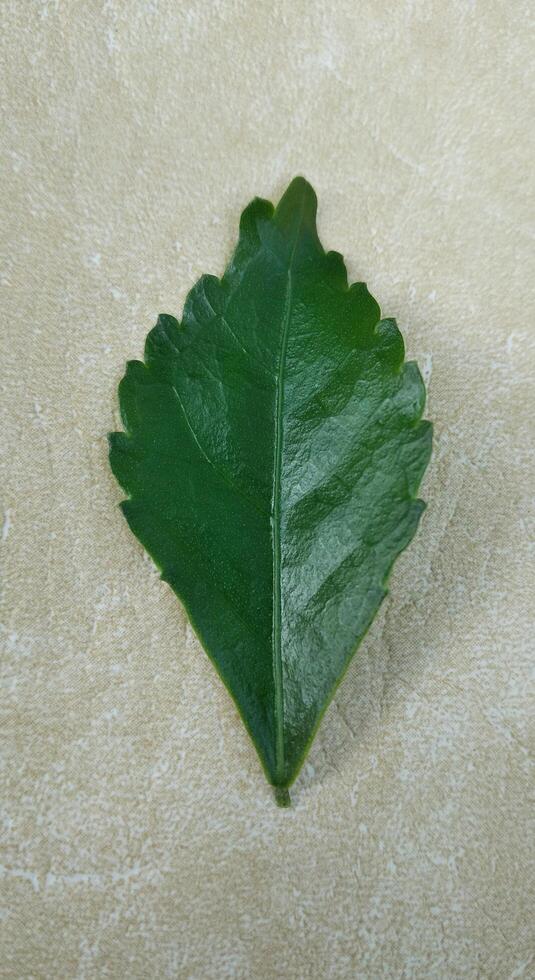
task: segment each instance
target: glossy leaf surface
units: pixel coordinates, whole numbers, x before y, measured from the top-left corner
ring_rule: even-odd
[[[299,769],[326,706],[386,593],[386,581],[394,559],[414,535],[424,504],[415,497],[431,452],[431,425],[421,420],[426,392],[416,363],[404,363],[404,343],[393,319],[381,319],[378,305],[362,282],[349,286],[342,256],[323,250],[316,231],[316,196],[306,180],[296,177],[275,209],[269,202],[256,198],[242,214],[238,246],[223,277],[203,276],[188,295],[181,322],[163,314],[147,337],[144,362],[131,361],[119,389],[124,432],[110,435],[112,470],[129,497],[121,505],[128,523],[186,607],[195,630],[237,704],[271,783],[279,789],[280,802]]]

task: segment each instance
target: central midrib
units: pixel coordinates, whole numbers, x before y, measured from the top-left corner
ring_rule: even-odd
[[[281,485],[283,441],[284,393],[284,375],[291,315],[293,284],[292,269],[303,216],[303,204],[302,202],[295,238],[289,260],[276,382],[275,411],[274,474],[273,479],[272,508],[273,558],[273,605],[272,644],[274,683],[275,741],[275,766],[278,781],[284,779],[284,715],[281,635],[282,631],[281,612]]]

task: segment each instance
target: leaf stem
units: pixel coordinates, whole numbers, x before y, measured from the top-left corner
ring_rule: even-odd
[[[292,806],[291,799],[288,789],[284,787],[280,787],[274,786],[274,792],[275,798],[277,805],[281,808],[287,808]]]

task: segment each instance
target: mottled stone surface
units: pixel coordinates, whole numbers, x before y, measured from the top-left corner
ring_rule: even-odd
[[[533,255],[528,221],[533,161],[528,3],[491,0],[314,2],[4,0],[2,43],[2,338],[2,723],[0,976],[8,978],[187,978],[193,980],[345,980],[349,978],[535,978],[533,773],[534,413]],[[436,451],[423,491],[430,504],[415,541],[397,565],[386,602],[324,720],[288,811],[277,810],[241,723],[170,590],[160,580],[116,508],[122,495],[107,466],[105,434],[118,423],[116,389],[127,357],[136,357],[159,311],[179,313],[187,290],[202,271],[221,273],[235,239],[240,209],[256,193],[275,200],[295,173],[307,175],[319,193],[321,239],[346,255],[351,277],[366,280],[386,315],[395,315],[430,384],[428,415],[435,421]]]

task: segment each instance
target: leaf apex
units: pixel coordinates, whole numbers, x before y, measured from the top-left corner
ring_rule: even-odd
[[[308,217],[311,221],[315,223],[317,211],[317,196],[311,184],[302,176],[299,175],[293,178],[280,200],[276,208],[276,213],[279,218],[283,217],[287,213],[291,213],[297,210]]]
[[[292,180],[289,185],[286,193],[292,192],[294,195],[308,197],[312,199],[317,203],[317,196],[310,182],[302,175],[296,175]]]

